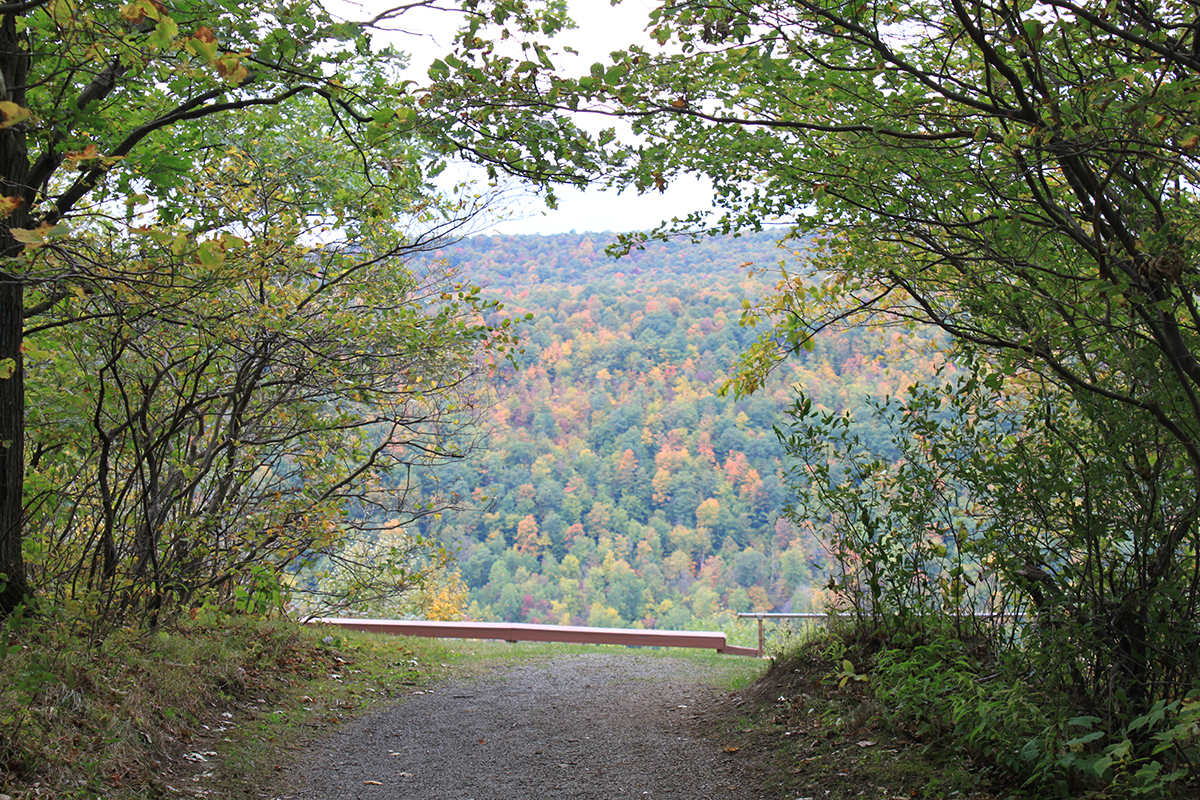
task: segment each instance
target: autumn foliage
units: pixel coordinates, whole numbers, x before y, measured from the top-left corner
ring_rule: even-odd
[[[524,325],[523,355],[493,376],[500,400],[490,413],[491,438],[483,454],[451,470],[467,506],[421,522],[422,529],[458,551],[458,565],[470,590],[469,613],[476,618],[530,622],[679,628],[725,624],[734,612],[757,610],[821,610],[826,551],[812,530],[778,519],[790,495],[781,479],[784,453],[773,429],[798,384],[821,397],[831,410],[862,409],[873,395],[904,386],[935,368],[931,357],[895,356],[892,338],[858,334],[831,336],[804,359],[788,364],[760,394],[739,399],[721,392],[735,361],[756,332],[739,324],[743,299],[771,288],[762,275],[747,275],[747,265],[793,258],[766,236],[656,246],[615,261],[603,254],[604,234],[542,237],[474,237],[439,253],[507,306],[501,315],[534,314]]]

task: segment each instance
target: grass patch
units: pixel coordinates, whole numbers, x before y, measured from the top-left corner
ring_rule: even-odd
[[[421,689],[459,666],[463,656],[436,640],[421,640],[298,626],[300,637],[315,643],[315,650],[309,651],[317,668],[283,686],[268,687],[267,683],[257,683],[260,692],[237,702],[222,715],[228,722],[218,741],[211,739],[214,765],[190,775],[191,782],[203,784],[209,796],[244,799],[247,786],[265,787],[274,783],[306,754],[311,743],[333,733],[340,725],[383,704],[392,702]]]
[[[765,668],[764,662],[758,659],[687,648],[634,647],[621,645],[595,644],[575,644],[548,642],[508,642],[484,640],[445,641],[445,652],[454,658],[455,676],[469,676],[493,671],[501,666],[535,662],[559,656],[602,653],[617,654],[635,654],[645,657],[680,658],[707,665],[717,678],[718,688],[731,690],[743,688],[761,676]]]

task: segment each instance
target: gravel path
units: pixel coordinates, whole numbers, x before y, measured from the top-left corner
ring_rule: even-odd
[[[464,684],[445,684],[348,725],[319,744],[296,784],[301,798],[316,800],[546,800],[552,798],[722,800],[759,800],[736,754],[726,753],[718,741],[704,738],[702,720],[730,698],[710,686],[703,663],[643,655],[586,654],[566,656],[504,668],[487,678]]]

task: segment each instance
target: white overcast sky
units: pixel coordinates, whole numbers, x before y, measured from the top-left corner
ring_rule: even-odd
[[[672,217],[711,208],[712,192],[706,183],[691,179],[677,179],[661,194],[656,191],[640,195],[632,191],[621,193],[563,188],[559,191],[559,207],[551,212],[536,197],[514,204],[510,211],[512,217],[495,223],[489,229],[500,233],[519,234],[532,233],[545,234],[575,231],[608,231],[619,232],[646,229]],[[584,74],[590,64],[605,59],[608,53],[636,41],[649,41],[644,31],[648,11],[659,4],[650,0],[626,0],[620,6],[612,7],[607,0],[570,0],[569,7],[579,27],[563,36],[562,42],[580,51],[580,74]],[[449,50],[458,15],[414,8],[394,24],[415,35],[396,34],[395,46],[413,55],[413,68],[424,73],[425,64]],[[371,18],[396,4],[387,0],[331,0],[328,6],[333,13],[357,20]]]

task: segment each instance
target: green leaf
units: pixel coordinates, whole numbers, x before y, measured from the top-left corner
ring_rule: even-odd
[[[197,256],[202,266],[207,269],[212,270],[217,269],[223,265],[225,261],[224,243],[220,241],[207,241],[200,244],[197,249]]]
[[[179,29],[177,23],[169,16],[164,14],[158,17],[158,22],[153,32],[147,40],[149,45],[156,50],[168,50],[179,36]]]

